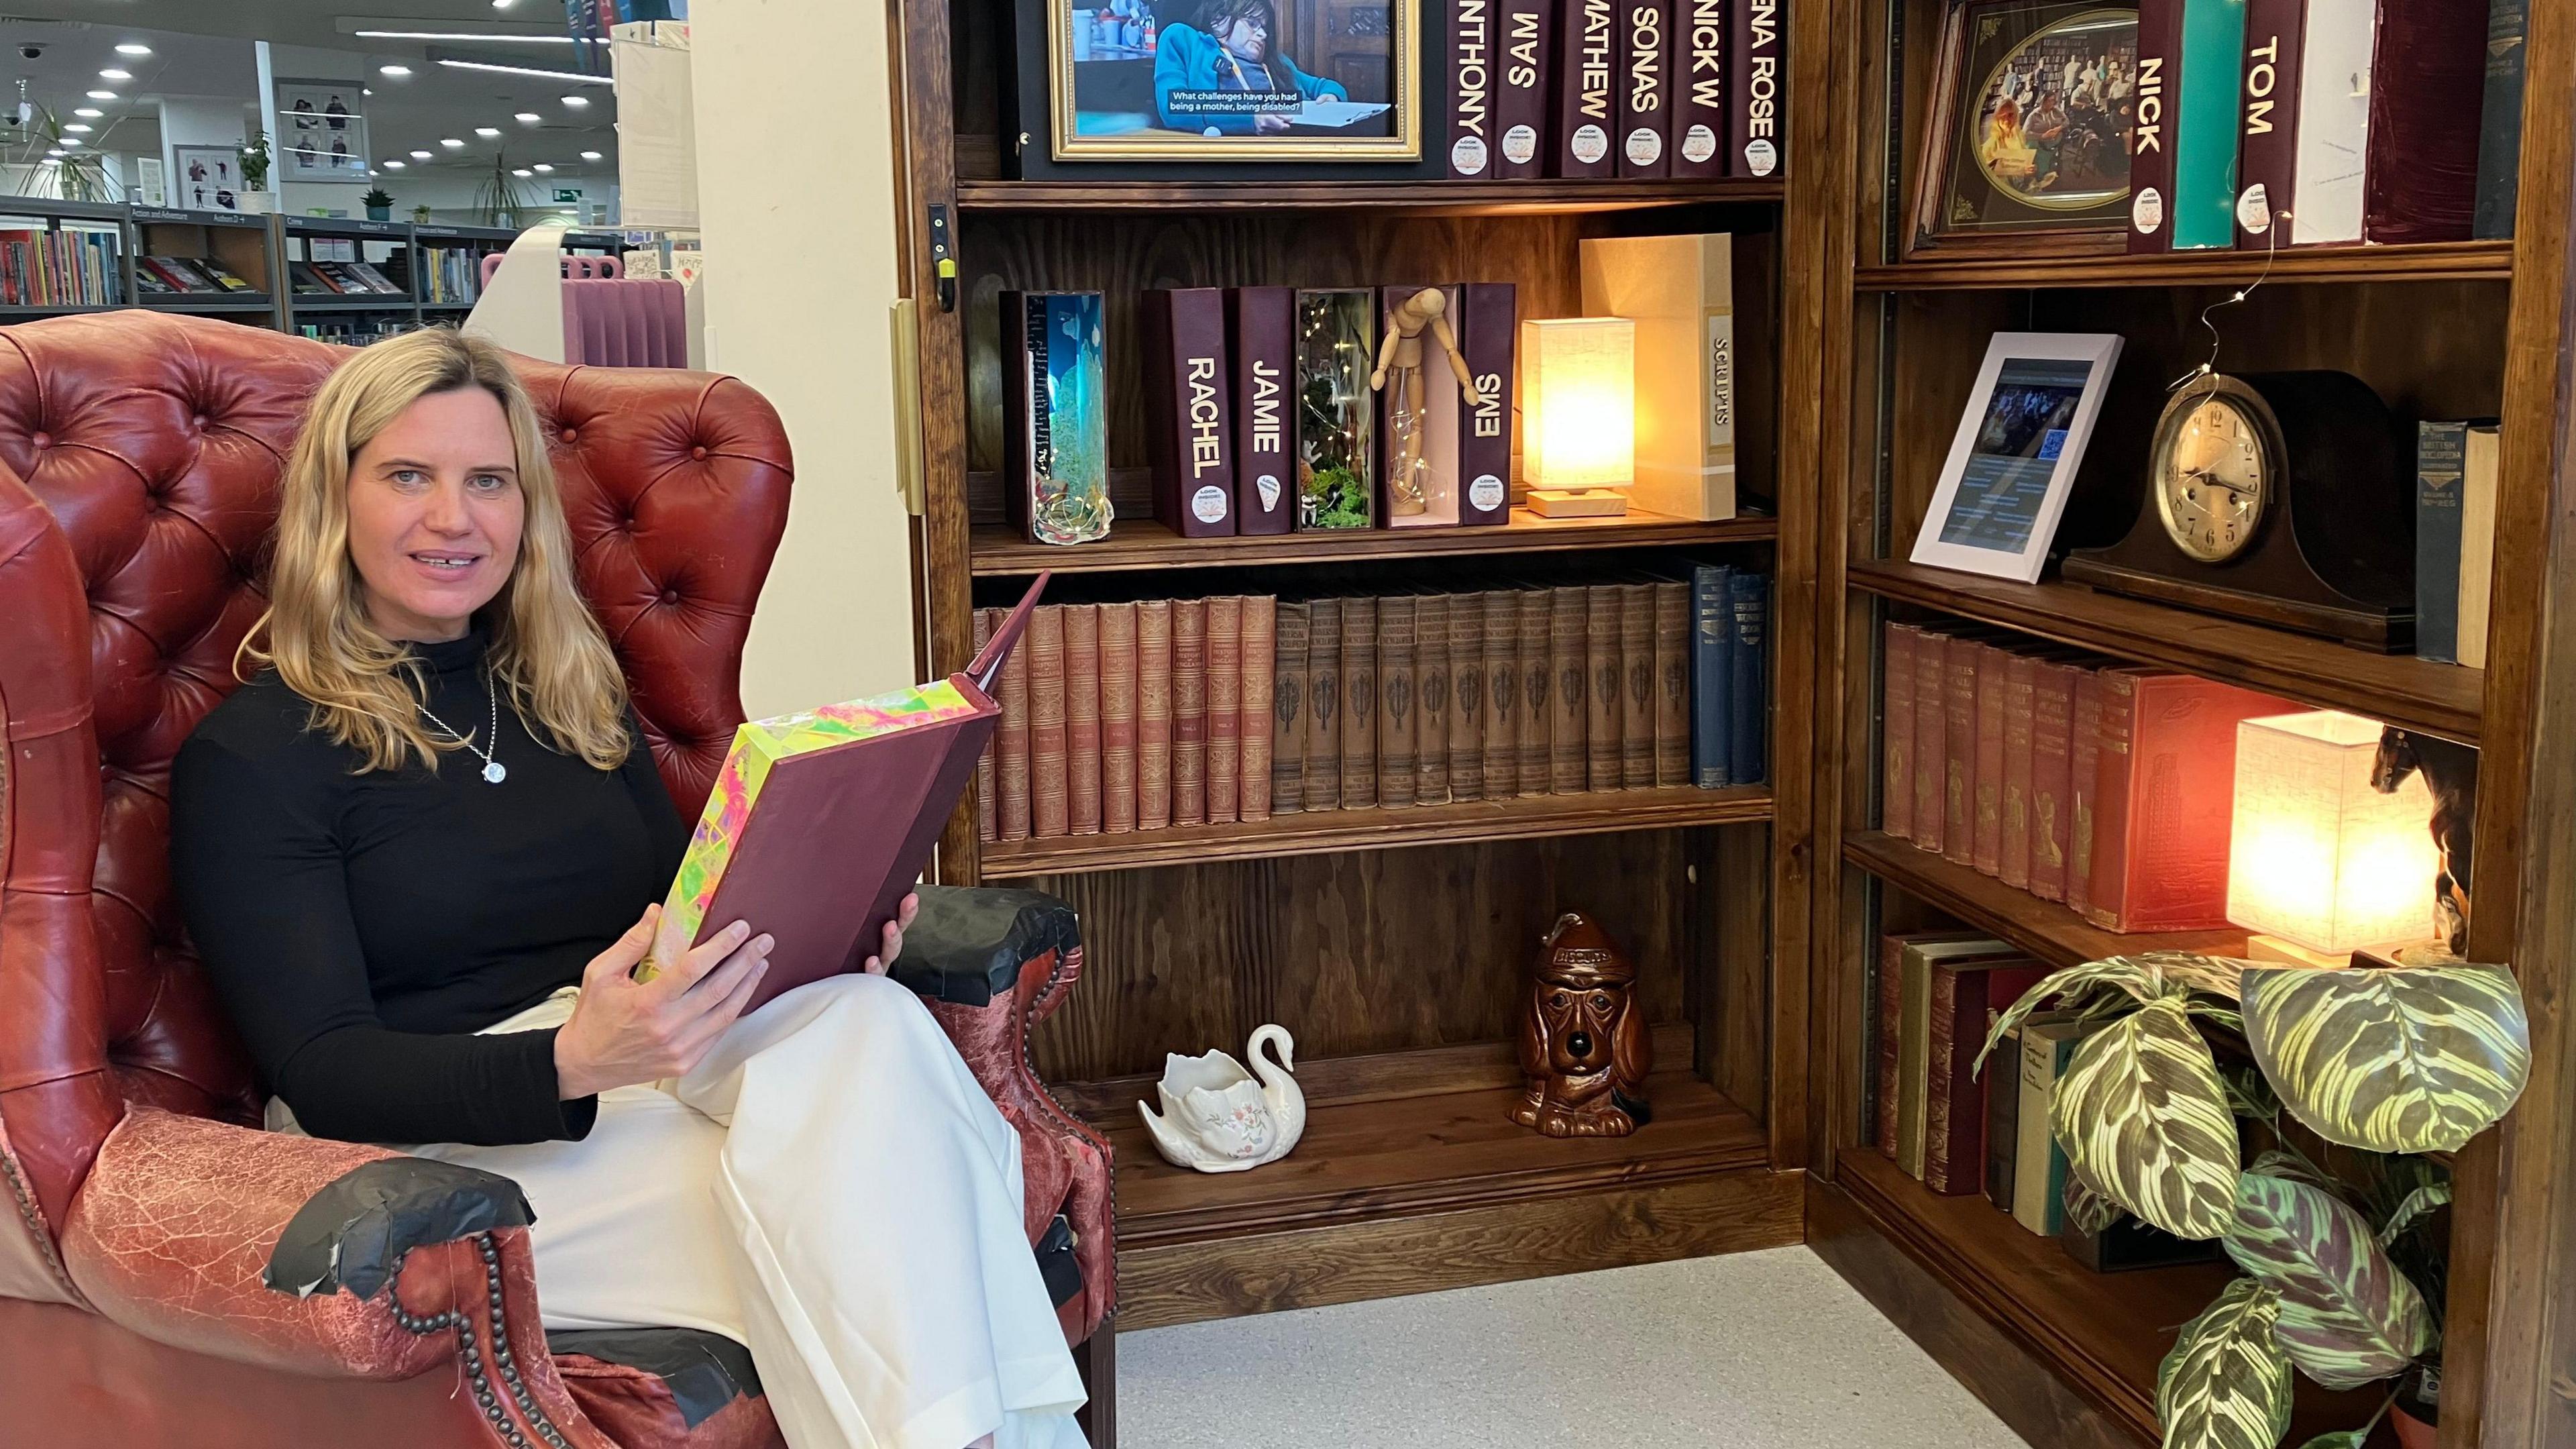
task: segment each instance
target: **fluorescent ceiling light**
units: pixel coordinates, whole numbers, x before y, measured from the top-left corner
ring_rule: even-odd
[[[408,163],[400,160],[389,159],[381,163],[386,169],[405,169]]]
[[[586,150],[580,153],[581,159],[591,162],[596,162],[603,159],[603,153],[593,150]]]
[[[90,125],[78,123],[64,125],[61,129],[66,133],[79,134],[89,134],[94,130]]]
[[[590,103],[589,98],[579,95],[567,95],[561,98],[561,103],[567,107],[578,109],[587,107]]]
[[[103,69],[98,72],[100,78],[112,81],[124,81],[132,79],[132,72],[119,68],[112,67]]]
[[[44,154],[49,158],[59,158],[63,157],[65,153],[59,149],[51,149]]]
[[[442,58],[437,63],[443,67],[507,74],[526,75],[567,82],[586,84],[613,85],[613,78],[606,76],[591,76],[554,69]]]
[[[386,77],[399,79],[409,77],[412,73],[411,68],[405,65],[395,64],[388,64],[379,67],[379,74]]]
[[[64,148],[74,148],[85,144],[78,139],[65,137],[58,143]]]
[[[409,153],[414,159],[423,160],[431,159],[432,155],[430,151],[424,149],[420,150],[414,150]]]
[[[541,173],[550,173],[555,169],[550,163],[538,163],[533,168],[534,171]]]
[[[91,90],[86,93],[88,98],[94,100],[114,100],[119,99],[118,94],[111,90]]]
[[[526,177],[533,175],[532,170],[528,168],[514,168],[512,172],[513,176]]]
[[[515,2],[515,0],[492,0],[493,8],[501,10],[508,10]]]
[[[466,143],[460,138],[442,138],[439,144],[444,148],[453,149],[462,149]]]
[[[530,112],[515,113],[514,118],[522,124],[537,124],[542,118],[538,113]]]
[[[498,127],[475,127],[475,132],[478,137],[487,138],[497,137],[502,134]]]
[[[133,57],[140,57],[152,55],[154,50],[148,45],[134,42],[118,43],[114,48],[118,54]]]
[[[427,41],[554,44],[575,44],[574,37],[567,35],[537,35],[482,32],[451,32],[384,30],[358,30],[351,33],[360,38],[382,38]]]
[[[86,119],[93,119],[102,117],[105,112],[95,107],[82,107],[74,109],[73,115]]]

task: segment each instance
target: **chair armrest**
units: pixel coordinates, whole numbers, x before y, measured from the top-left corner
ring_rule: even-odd
[[[1081,937],[1078,915],[1066,901],[1032,890],[924,885],[917,889],[921,907],[889,974],[928,1000],[978,1008],[1012,993],[1026,964],[1051,952],[1077,960]]]
[[[137,1106],[109,1135],[69,1216],[61,1243],[66,1267],[88,1300],[108,1319],[156,1341],[236,1361],[318,1376],[400,1380],[457,1357],[457,1335],[405,1327],[398,1306],[418,1321],[483,1303],[487,1271],[467,1234],[524,1225],[530,1215],[515,1186],[504,1178],[361,1145],[268,1133]]]

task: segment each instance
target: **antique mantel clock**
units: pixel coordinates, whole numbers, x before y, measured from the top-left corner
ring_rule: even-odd
[[[2065,578],[2109,590],[2398,653],[2411,648],[2413,629],[2413,500],[2407,477],[2409,456],[2395,418],[2368,385],[2345,373],[2309,371],[2241,376],[2206,373],[2177,390],[2159,417],[2148,454],[2146,498],[2126,538],[2109,548],[2077,550],[2064,563]]]

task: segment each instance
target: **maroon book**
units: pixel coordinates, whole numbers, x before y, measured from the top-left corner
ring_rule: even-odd
[[[1783,111],[1787,86],[1782,6],[1779,0],[1734,0],[1729,77],[1728,175],[1761,179],[1781,173],[1784,158],[1785,133]]]
[[[1952,635],[1927,627],[1919,638],[1916,653],[1914,752],[1914,799],[1911,812],[1912,840],[1920,848],[1937,852],[1944,849],[1947,740],[1947,651]]]
[[[1496,8],[1494,0],[1448,0],[1449,178],[1461,180],[1493,179],[1496,147],[1495,40]]]
[[[1618,49],[1615,0],[1563,0],[1557,35],[1557,71],[1551,131],[1552,175],[1567,178],[1611,176],[1615,171],[1613,132],[1619,118],[1614,82]]]
[[[1207,822],[1208,707],[1208,601],[1204,599],[1171,600],[1171,825],[1193,825]]]
[[[2096,816],[2088,920],[2118,932],[2215,929],[2224,926],[2231,836],[2237,726],[2245,718],[2297,712],[2299,706],[2272,696],[2205,679],[2138,668],[2104,673],[2100,777],[2102,804]]]
[[[1248,536],[1290,533],[1295,513],[1293,436],[1294,288],[1285,287],[1243,287],[1227,289],[1225,300],[1227,350],[1233,368],[1232,399],[1235,531]]]
[[[2285,226],[2295,184],[2302,46],[2307,0],[2248,0],[2246,12],[2246,53],[2240,99],[2239,191],[2236,208],[2238,248],[2264,252],[2290,243],[2287,231],[2274,235],[2276,226]]]
[[[2034,666],[2028,837],[2028,890],[2046,900],[2064,899],[2073,812],[2071,765],[2071,735],[2075,681],[2083,666],[2069,662],[2042,659]]]
[[[1902,1025],[1902,958],[1906,938],[1895,935],[1881,936],[1876,989],[1876,1068],[1873,1086],[1874,1109],[1873,1138],[1878,1151],[1892,1161],[1898,1156],[1898,1128]]]
[[[1977,658],[1984,644],[1976,637],[1952,636],[1944,646],[1944,741],[1942,851],[1946,860],[1972,866],[1975,856],[1975,803],[1977,751]]]
[[[2001,870],[2003,818],[2002,811],[2006,758],[2007,676],[2013,653],[2002,645],[1987,642],[1975,650],[1974,699],[1975,756],[1972,803],[1972,865],[1982,874],[1997,876]]]
[[[1515,286],[1511,283],[1468,283],[1455,288],[1461,300],[1456,335],[1483,404],[1465,411],[1459,451],[1459,511],[1461,525],[1504,525],[1510,520],[1511,419],[1514,413],[1515,357],[1518,324]]]
[[[2069,759],[2070,794],[2069,841],[2063,899],[2068,909],[2080,915],[2088,912],[2096,812],[2099,804],[2100,714],[2102,671],[2096,667],[2078,670],[2071,695]]]
[[[1141,322],[1145,332],[1148,459],[1153,479],[1156,517],[1183,537],[1222,537],[1236,534],[1230,388],[1223,292],[1215,288],[1149,289],[1143,295]]]
[[[1551,0],[1500,0],[1495,11],[1498,34],[1494,87],[1496,114],[1495,133],[1498,154],[1491,174],[1500,180],[1539,177],[1546,172],[1556,4]]]
[[[1917,626],[1889,621],[1883,629],[1883,693],[1881,797],[1881,830],[1896,837],[1912,839],[1915,658],[1922,632]]]
[[[1675,47],[1670,175],[1689,178],[1711,178],[1726,175],[1729,86],[1728,66],[1730,27],[1726,0],[1677,0],[1673,28]]]
[[[1660,178],[1670,175],[1669,145],[1674,47],[1672,35],[1675,0],[1622,0],[1617,26],[1619,66],[1615,84],[1618,95],[1616,174],[1624,178]]]
[[[2465,241],[2472,236],[2486,59],[2486,27],[2462,0],[2380,0],[2370,88],[2369,153],[2365,172],[2364,239],[2373,245]]]
[[[1992,1015],[2012,1005],[2045,975],[2047,968],[2031,960],[1936,962],[1931,967],[1927,1065],[1925,1187],[1937,1195],[1965,1195],[1984,1190],[1986,1095],[1999,1078],[2018,1090],[2018,1066],[1989,1057],[1982,1072],[1973,1070]]]
[[[1099,644],[1099,608],[1093,604],[1064,605],[1062,611],[1070,835],[1098,834],[1103,830],[1104,744]]]
[[[2040,659],[2028,650],[2009,654],[2005,673],[1999,878],[2007,885],[2028,890],[2032,857],[2031,802],[2035,765],[2035,691]]]
[[[2134,114],[2129,150],[2131,209],[2128,250],[2135,253],[2168,251],[2171,247],[2176,128],[2184,0],[2138,0],[2137,71],[2133,94]]]

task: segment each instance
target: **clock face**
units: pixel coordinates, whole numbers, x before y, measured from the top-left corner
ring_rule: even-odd
[[[2169,537],[2188,557],[2207,564],[2234,559],[2252,544],[2265,513],[2277,472],[2268,433],[2259,426],[2249,403],[2225,392],[2195,388],[2169,409],[2157,432],[2152,481],[2161,520]]]

